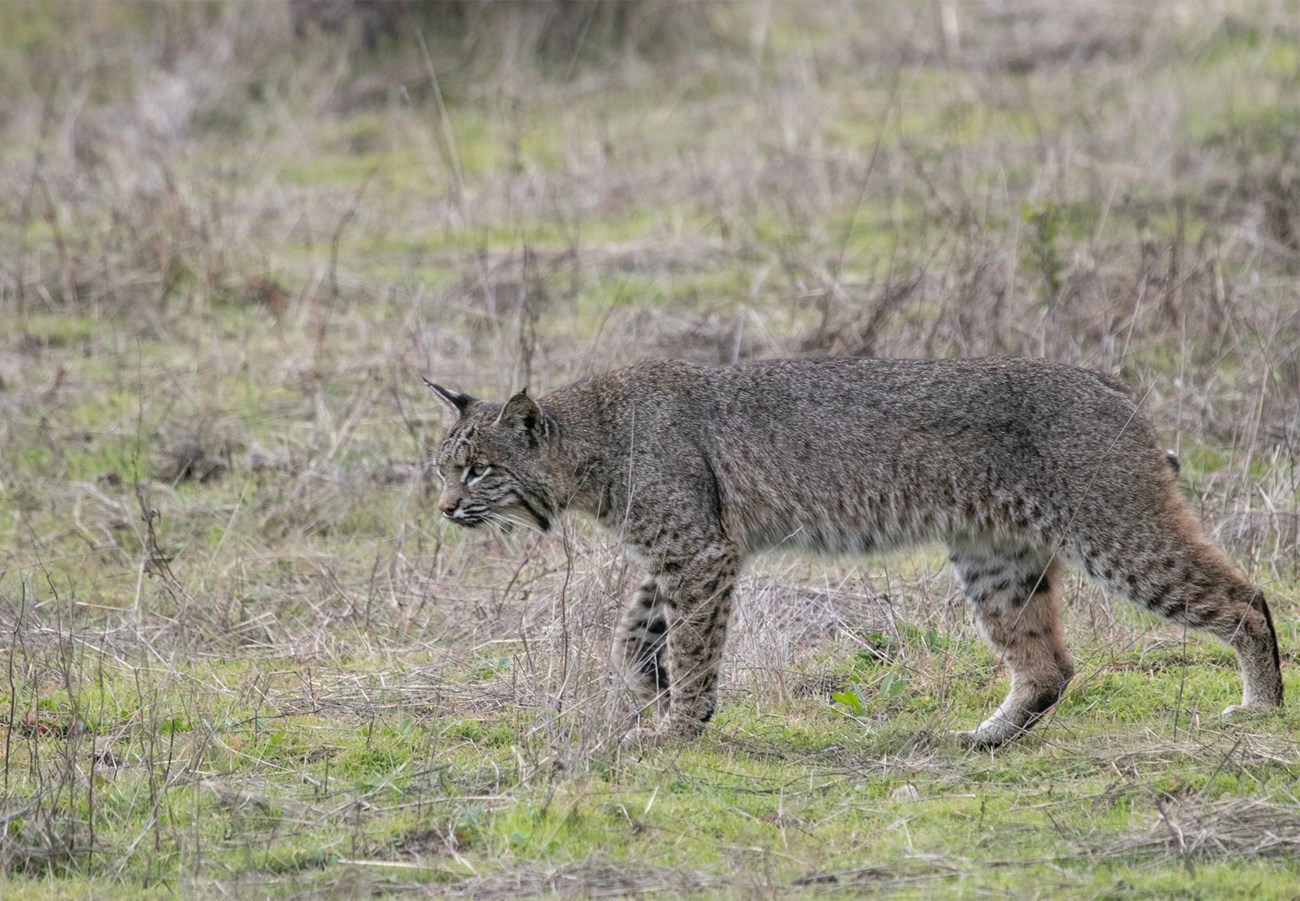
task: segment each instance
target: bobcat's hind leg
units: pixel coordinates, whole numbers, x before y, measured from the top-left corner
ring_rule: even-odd
[[[1283,684],[1280,668],[1280,654],[1270,610],[1262,593],[1240,575],[1229,570],[1223,582],[1213,591],[1186,601],[1165,615],[1171,619],[1211,633],[1232,647],[1237,654],[1242,678],[1242,702],[1225,708],[1223,714],[1226,720],[1243,711],[1260,711],[1280,707],[1283,702]],[[1172,605],[1167,595],[1162,600],[1166,610]],[[1162,613],[1154,604],[1147,604],[1152,609]]]
[[[1001,546],[970,541],[952,544],[949,557],[963,588],[978,631],[1001,655],[1010,673],[1010,690],[998,709],[965,738],[974,746],[997,746],[1026,732],[1059,700],[1075,671],[1061,634],[1057,599],[1061,581],[1061,565],[1048,549],[1029,546]]]
[[[1227,717],[1241,710],[1266,710],[1283,705],[1283,685],[1277,636],[1269,607],[1262,593],[1232,565],[1226,556],[1202,537],[1198,528],[1171,490],[1165,516],[1140,523],[1144,528],[1125,544],[1129,552],[1121,556],[1108,547],[1090,547],[1085,541],[1076,541],[1071,553],[1093,578],[1167,620],[1210,633],[1233,648],[1238,657],[1243,684],[1242,702],[1223,711]]]
[[[630,687],[641,708],[655,707],[660,714],[666,714],[669,703],[669,675],[667,657],[667,622],[668,600],[653,580],[646,580],[635,593],[623,613],[621,621],[616,631],[615,664],[623,678]]]

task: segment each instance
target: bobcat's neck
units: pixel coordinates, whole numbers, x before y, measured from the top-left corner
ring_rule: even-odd
[[[620,430],[615,427],[601,392],[593,385],[578,383],[542,399],[543,408],[558,432],[559,439],[553,446],[550,468],[557,498],[569,509],[598,518],[604,517],[624,494],[619,476],[624,468],[618,461],[626,458],[617,445]]]

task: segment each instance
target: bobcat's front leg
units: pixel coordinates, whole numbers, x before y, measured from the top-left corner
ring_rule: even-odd
[[[699,734],[716,709],[719,674],[734,587],[740,564],[740,555],[728,544],[720,542],[705,547],[692,556],[678,561],[666,560],[655,581],[666,589],[668,679],[670,685],[668,714],[659,725],[658,735],[671,738],[693,738]]]
[[[652,579],[647,579],[633,596],[624,611],[616,633],[614,657],[616,666],[631,689],[639,706],[643,709],[654,705],[661,716],[667,714],[669,698],[669,677],[666,633],[668,626],[668,599]]]

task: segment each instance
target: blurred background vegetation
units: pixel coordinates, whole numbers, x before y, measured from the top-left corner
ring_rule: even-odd
[[[1082,676],[1046,733],[1063,743],[983,763],[916,739],[973,722],[997,699],[998,666],[974,639],[940,557],[928,551],[878,561],[766,560],[749,577],[730,646],[723,718],[698,749],[665,764],[628,762],[617,748],[627,711],[607,672],[609,625],[630,580],[611,541],[576,523],[555,540],[459,534],[431,514],[424,461],[445,424],[420,375],[484,396],[549,388],[650,355],[712,362],[812,353],[937,357],[1029,353],[1117,372],[1132,383],[1182,463],[1184,491],[1206,525],[1273,597],[1288,662],[1296,640],[1300,413],[1300,11],[1293,2],[724,2],[573,0],[502,2],[0,2],[0,632],[5,896],[160,891],[350,892],[436,876],[450,893],[509,896],[566,872],[591,893],[623,885],[609,861],[636,862],[634,883],[673,892],[752,884],[767,892],[870,863],[889,884],[1023,892],[1027,873],[1084,896],[1162,880],[1168,897],[1197,882],[1278,894],[1294,883],[1296,718],[1227,738],[1204,723],[1236,690],[1230,655],[1167,630],[1075,581],[1066,596]],[[998,868],[950,788],[980,784],[979,814],[1012,826]],[[1060,835],[1044,792],[1066,793],[1078,854],[1042,861]],[[1183,821],[1199,846],[1152,838],[1149,822]],[[829,772],[827,795],[786,797],[784,786]],[[1263,849],[1239,837],[1263,816],[1282,838]],[[772,794],[715,790],[723,770]],[[918,790],[936,819],[907,813]],[[849,718],[830,699],[855,698]]]

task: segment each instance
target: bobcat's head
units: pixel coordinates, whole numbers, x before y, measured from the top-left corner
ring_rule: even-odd
[[[522,391],[503,404],[484,401],[433,384],[425,381],[459,416],[444,438],[434,458],[442,486],[438,507],[446,518],[457,525],[472,528],[488,523],[509,532],[517,524],[547,532],[558,509],[548,474],[548,454],[555,427],[532,398]]]

